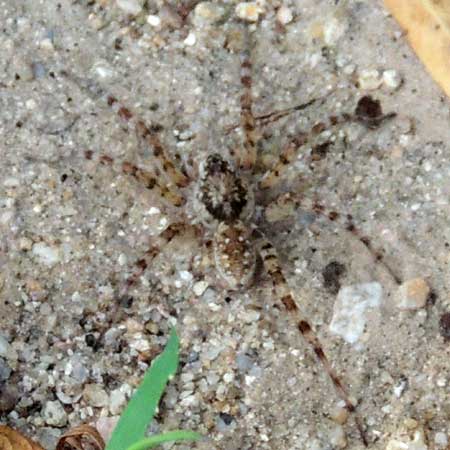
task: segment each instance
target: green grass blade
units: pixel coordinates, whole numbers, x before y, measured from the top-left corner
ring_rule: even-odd
[[[179,340],[175,330],[173,329],[169,340],[162,354],[155,358],[134,395],[129,402],[126,409],[122,414],[117,425],[114,430],[111,438],[107,445],[106,450],[125,450],[133,444],[143,439],[148,426],[153,418],[160,399],[170,377],[174,375],[178,367],[179,355]]]
[[[178,430],[174,431],[168,432],[163,434],[152,436],[144,439],[130,446],[127,450],[145,450],[153,448],[163,443],[172,441],[189,440],[197,440],[203,437],[197,432]]]

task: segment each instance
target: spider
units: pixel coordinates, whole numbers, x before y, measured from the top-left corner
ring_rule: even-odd
[[[147,170],[125,160],[121,166],[122,171],[153,192],[162,200],[181,212],[182,220],[170,224],[158,237],[158,245],[153,245],[142,259],[137,262],[137,269],[126,281],[119,294],[119,298],[126,297],[130,287],[136,283],[163,246],[189,229],[210,244],[216,271],[228,290],[242,290],[248,288],[253,282],[259,258],[272,281],[276,298],[292,320],[299,332],[311,347],[326,372],[348,411],[354,414],[357,428],[363,442],[367,446],[367,440],[363,426],[356,413],[356,405],[350,398],[346,388],[327,357],[318,338],[300,309],[299,304],[288,284],[275,248],[260,226],[264,219],[258,212],[258,200],[281,183],[288,167],[297,158],[302,147],[325,130],[350,121],[357,121],[372,129],[396,114],[382,114],[379,103],[368,97],[361,97],[353,114],[334,115],[323,121],[315,124],[310,131],[297,134],[282,148],[273,167],[259,177],[256,170],[258,155],[259,128],[296,111],[301,111],[319,100],[313,100],[297,106],[257,117],[253,113],[252,85],[251,38],[248,26],[243,26],[244,43],[241,58],[240,78],[242,89],[240,100],[240,126],[243,132],[243,148],[230,150],[230,159],[225,157],[225,149],[212,152],[199,165],[198,178],[194,179],[182,168],[178,167],[159,138],[157,127],[147,125],[113,95],[107,96],[107,103],[136,133],[150,148],[156,164],[152,170]],[[289,202],[339,224],[363,243],[377,261],[382,257],[372,248],[370,241],[359,232],[349,215],[343,216],[319,203],[310,201],[299,193],[288,193],[281,196],[280,201]],[[100,163],[112,166],[114,159],[103,153],[99,158]],[[93,152],[88,151],[84,154],[87,159],[93,159]],[[194,199],[187,198],[190,193]]]

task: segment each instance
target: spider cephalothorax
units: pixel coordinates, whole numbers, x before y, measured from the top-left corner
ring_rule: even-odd
[[[215,219],[221,222],[232,222],[240,219],[249,205],[249,189],[243,179],[239,177],[229,162],[224,159],[218,154],[211,154],[206,160],[202,168],[199,190],[199,199],[211,216]]]

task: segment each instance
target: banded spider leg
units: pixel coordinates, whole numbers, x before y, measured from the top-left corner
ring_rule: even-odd
[[[327,358],[318,338],[309,323],[303,316],[295,300],[284,275],[275,249],[269,240],[257,229],[254,234],[259,241],[258,250],[261,256],[266,270],[273,282],[277,298],[284,307],[290,318],[294,320],[297,328],[306,341],[312,348],[331,380],[338,394],[344,402],[347,410],[354,414],[356,407],[350,399],[346,389]],[[243,150],[244,156],[239,159],[245,163],[239,165],[244,168],[251,171],[254,176],[256,158],[256,142],[255,119],[252,113],[252,96],[251,92],[252,78],[250,55],[250,50],[247,46],[242,53],[241,72],[241,82],[243,86],[243,94],[241,98],[241,125],[244,131],[244,141]],[[292,160],[291,156],[295,155],[295,149],[303,144],[303,138],[308,135],[301,137],[299,142],[295,142],[283,150],[278,162],[273,169],[266,174],[258,184],[259,189],[268,188],[280,178],[282,166],[286,166]],[[356,424],[363,443],[367,446],[367,440],[362,426],[355,413]],[[245,41],[248,46],[250,42],[249,37]],[[317,134],[317,129],[312,131]],[[335,120],[335,125],[339,121]]]
[[[138,136],[151,151],[151,155],[154,163],[151,170],[145,169],[127,160],[123,161],[120,166],[121,172],[133,178],[144,187],[152,191],[164,203],[178,211],[187,202],[182,189],[187,187],[192,181],[185,171],[177,167],[159,138],[158,131],[154,127],[146,125],[144,121],[136,116],[129,108],[120,104],[116,97],[109,95],[107,99],[107,105],[113,109],[130,130],[134,130]],[[136,269],[125,281],[118,293],[118,299],[126,298],[131,287],[137,283],[155,257],[159,254],[159,250],[168,244],[178,235],[191,232],[198,236],[198,227],[185,221],[171,223],[159,236],[153,238],[143,257],[135,262]],[[103,165],[113,166],[115,162],[113,158],[106,154],[100,154],[97,161]],[[86,159],[94,159],[94,153],[88,150],[85,154]]]
[[[354,114],[345,113],[331,116],[322,121],[315,123],[308,132],[299,132],[285,144],[272,167],[266,171],[258,182],[259,191],[265,192],[276,187],[283,182],[283,177],[289,167],[298,157],[305,145],[313,141],[324,131],[351,121],[360,123],[369,129],[374,129],[385,121],[395,117],[395,113],[383,114],[379,102],[365,96],[358,101]],[[374,248],[370,239],[361,232],[355,224],[351,214],[342,214],[328,207],[319,201],[314,201],[299,193],[282,195],[295,204],[296,208],[300,208],[321,216],[330,222],[338,224],[340,228],[352,235],[362,243],[372,256],[375,262],[381,263],[389,275],[397,285],[401,285],[401,279],[395,272],[383,259],[382,253]],[[278,120],[276,112],[274,118]],[[295,109],[290,109],[290,113]],[[305,153],[301,153],[302,158]]]

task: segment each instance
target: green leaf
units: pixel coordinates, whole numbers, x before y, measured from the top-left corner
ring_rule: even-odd
[[[198,433],[190,431],[178,430],[177,430],[149,437],[137,442],[128,448],[127,450],[145,450],[153,448],[165,442],[175,441],[182,440],[197,440],[203,437]]]
[[[120,417],[119,421],[114,430],[111,438],[107,445],[106,450],[124,450],[144,438],[147,429],[154,416],[156,410],[160,399],[170,377],[174,375],[177,369],[179,360],[179,340],[175,330],[173,329],[169,340],[162,354],[155,358],[134,395],[129,402],[127,407]]]

